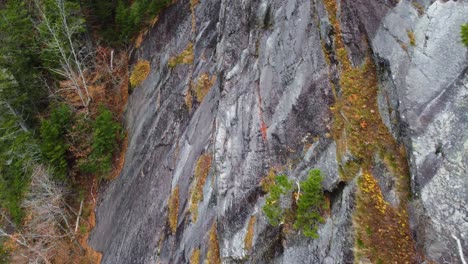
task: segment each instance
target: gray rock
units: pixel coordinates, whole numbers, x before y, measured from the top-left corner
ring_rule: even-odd
[[[338,71],[326,63],[321,44],[332,47],[333,33],[322,1],[296,0],[227,1],[204,0],[195,7],[196,31],[192,31],[189,1],[179,1],[161,13],[158,22],[140,48],[133,51],[132,60],[145,59],[151,61],[152,70],[148,78],[130,96],[124,120],[130,137],[123,173],[103,192],[97,211],[97,223],[89,243],[104,255],[101,263],[188,263],[193,250],[200,248],[203,260],[208,252],[210,230],[215,222],[223,263],[352,263],[354,242],[352,223],[356,182],[342,183],[339,177],[336,144],[329,136],[333,116],[330,110],[334,98],[329,80],[336,78]],[[370,48],[379,70],[379,108],[382,119],[397,140],[406,145],[410,162],[413,198],[409,209],[413,231],[419,248],[427,258],[437,262],[461,263],[457,245],[453,235],[460,239],[465,255],[468,255],[468,213],[466,208],[468,184],[468,102],[467,51],[460,43],[459,28],[468,15],[468,3],[464,1],[418,1],[426,6],[422,16],[409,1],[371,0],[340,1],[340,15],[344,40],[353,64],[360,65]],[[319,228],[320,239],[311,240],[296,232],[284,235],[282,228],[269,226],[261,209],[266,199],[259,183],[272,167],[296,181],[306,179],[309,169],[320,168],[325,176],[323,185],[331,199],[331,214]],[[189,212],[191,187],[195,184],[193,175],[198,158],[206,152],[213,156],[212,167],[203,189],[203,198],[198,207],[198,220],[194,223]],[[191,83],[204,73],[217,76],[216,82],[202,102],[193,102],[192,112],[185,106],[185,97]],[[378,161],[374,169],[386,200],[394,204],[399,204],[391,174]],[[169,195],[177,185],[179,189],[178,227],[174,235],[169,228],[167,222]],[[169,59],[183,51],[191,40],[194,44],[194,65],[179,65],[170,70],[167,65]],[[245,249],[245,238],[251,216],[256,216],[252,251]],[[416,40],[415,47],[409,44],[408,31],[414,32]],[[342,161],[353,158],[349,152]]]

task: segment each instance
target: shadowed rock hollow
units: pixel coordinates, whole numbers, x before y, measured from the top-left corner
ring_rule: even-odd
[[[416,264],[431,260],[437,263],[461,263],[460,250],[468,257],[468,103],[467,50],[460,42],[459,29],[468,16],[467,1],[347,0],[273,0],[251,1],[203,0],[198,3],[181,0],[164,11],[139,48],[133,51],[133,61],[144,59],[150,61],[151,71],[148,78],[130,95],[125,117],[129,140],[123,172],[103,193],[97,211],[97,223],[89,243],[104,255],[101,263],[187,263],[199,256],[200,261],[232,263],[342,263],[408,260]],[[297,231],[268,225],[262,209],[266,196],[259,183],[271,170],[286,174],[295,181],[305,179],[311,168],[320,168],[325,177],[323,185],[330,202],[330,210],[318,231],[319,239],[309,239]],[[381,254],[372,252],[371,238],[360,237],[360,224],[353,220],[365,194],[360,178],[369,174],[377,183],[385,204],[403,216],[402,232],[408,235],[411,254],[400,257],[398,247],[384,247]],[[395,159],[404,161],[409,170],[389,166],[384,153],[364,144],[364,148],[371,152],[366,160],[353,152],[350,131],[361,131],[363,136],[371,129],[368,125],[383,127],[397,149],[405,149]],[[347,94],[347,83],[357,83],[351,93],[374,104],[356,106]],[[364,114],[356,117],[347,114],[355,107],[368,108],[374,115],[372,124]],[[353,70],[370,67],[369,75],[347,79],[347,63]],[[361,94],[363,83],[373,78],[377,81],[370,86],[375,96]],[[347,128],[337,131],[336,121],[341,119]],[[381,234],[381,241],[391,240],[392,234]],[[406,186],[410,190],[411,199],[401,193]],[[357,170],[350,170],[350,161],[357,166]],[[342,111],[334,111],[344,101]],[[361,127],[353,126],[354,118]]]

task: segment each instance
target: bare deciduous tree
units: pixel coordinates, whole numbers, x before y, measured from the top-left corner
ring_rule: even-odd
[[[19,254],[26,258],[29,263],[50,263],[51,259],[59,248],[65,238],[75,242],[75,235],[73,231],[73,227],[69,220],[73,218],[64,199],[65,195],[65,189],[52,180],[50,175],[45,167],[41,165],[34,165],[33,172],[29,189],[24,201],[23,205],[27,215],[24,227],[13,234],[9,234],[4,228],[0,228],[0,236],[8,237],[21,247]],[[2,218],[14,225],[2,211]]]
[[[88,107],[91,99],[85,74],[86,67],[83,62],[89,54],[84,55],[80,55],[76,44],[75,35],[83,30],[83,25],[79,19],[74,23],[70,22],[67,18],[69,14],[65,4],[65,0],[55,0],[51,1],[52,5],[51,7],[55,12],[51,12],[44,4],[41,0],[34,0],[38,12],[41,20],[36,25],[39,31],[48,36],[44,44],[60,56],[61,69],[48,69],[72,82],[72,87],[78,95],[84,107]],[[52,21],[51,16],[58,16],[58,21]],[[46,28],[41,30],[41,25]]]

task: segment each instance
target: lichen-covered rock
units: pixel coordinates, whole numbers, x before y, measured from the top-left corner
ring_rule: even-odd
[[[340,72],[324,52],[334,46],[334,28],[324,5],[328,0],[269,0],[253,1],[203,0],[191,8],[192,1],[179,1],[160,14],[158,21],[140,47],[132,52],[132,61],[147,60],[152,65],[148,78],[130,95],[125,118],[129,141],[124,168],[120,176],[103,192],[97,212],[97,223],[90,240],[92,246],[103,253],[102,263],[188,263],[193,253],[214,262],[219,257],[223,263],[354,263],[355,236],[352,222],[358,178],[344,183],[340,176],[345,162],[354,158],[350,152],[343,154],[332,136],[333,114],[330,109],[339,95],[333,84]],[[461,262],[454,234],[461,242],[464,254],[468,255],[467,169],[468,159],[468,99],[467,54],[459,39],[459,27],[468,14],[468,3],[464,1],[418,1],[419,6],[406,1],[371,0],[367,1],[342,1],[337,12],[350,61],[358,68],[370,53],[379,73],[378,109],[383,122],[397,141],[406,145],[410,164],[413,199],[409,209],[417,250],[423,257],[414,261]],[[311,168],[320,168],[324,176],[323,186],[331,206],[318,230],[319,239],[306,238],[298,231],[268,225],[262,210],[266,196],[259,183],[270,171],[287,174],[294,183],[304,179]],[[401,203],[391,171],[385,168],[384,160],[377,157],[373,170],[385,201],[396,207]],[[197,206],[190,200],[198,182],[194,176],[198,160],[203,154],[212,157],[209,171],[203,186],[198,186]],[[213,76],[210,90],[199,103],[193,88],[201,76]],[[178,187],[178,207],[169,210],[178,217],[175,232],[169,227],[168,216],[171,192]],[[168,67],[169,60],[180,55],[193,56],[193,63],[173,63]],[[195,220],[190,210],[199,212]],[[410,42],[411,33],[415,37],[413,46]],[[186,51],[191,42],[194,50]]]

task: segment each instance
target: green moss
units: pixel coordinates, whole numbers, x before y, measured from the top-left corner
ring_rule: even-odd
[[[461,39],[463,44],[468,47],[468,23],[466,23],[461,26]]]

